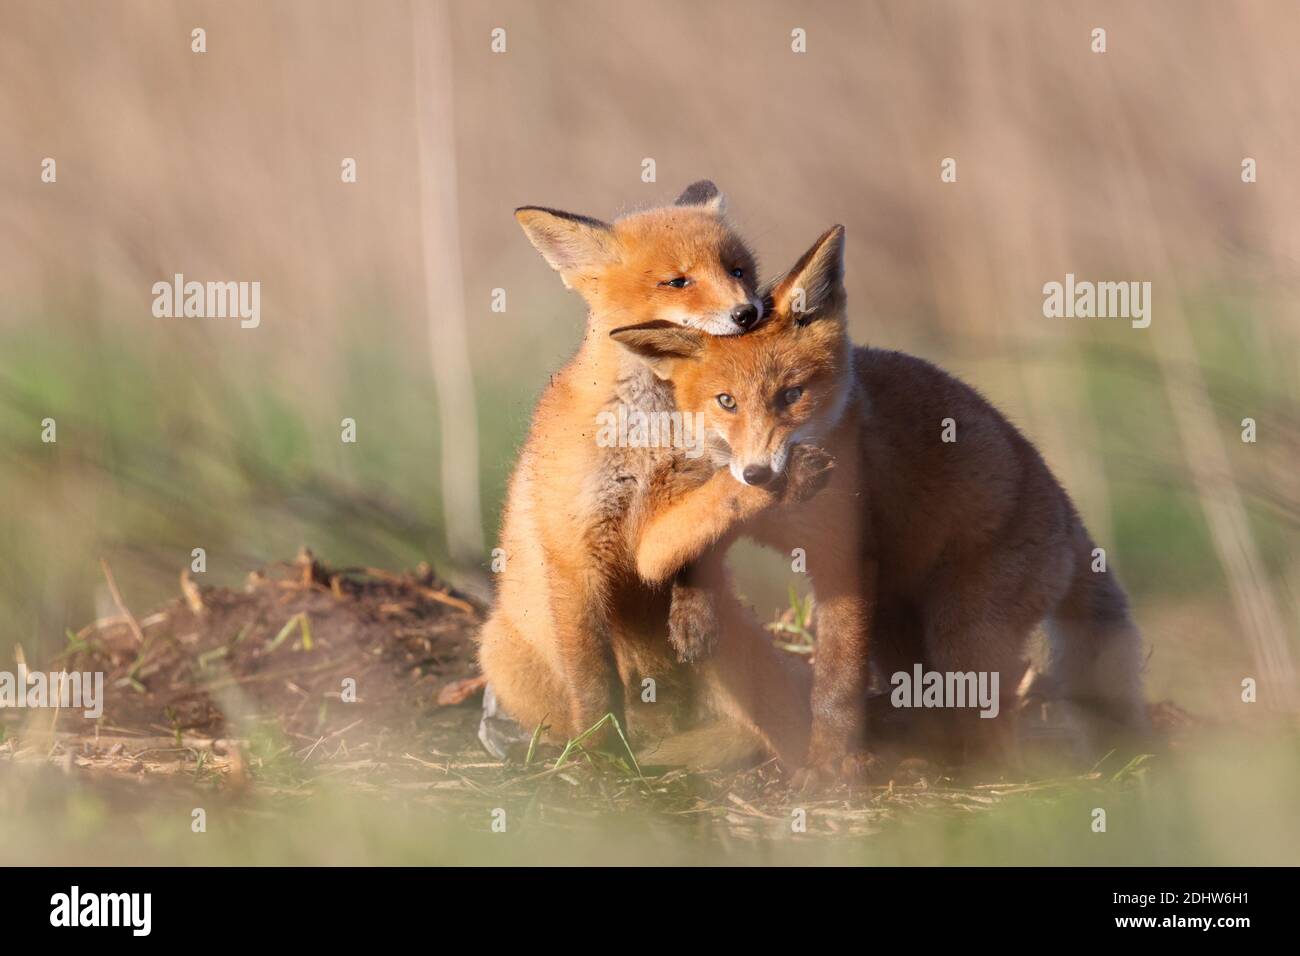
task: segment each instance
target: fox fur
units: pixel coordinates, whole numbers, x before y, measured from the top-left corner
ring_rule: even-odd
[[[521,207],[515,215],[534,246],[588,306],[587,332],[577,353],[545,387],[508,489],[500,542],[507,563],[498,578],[494,607],[480,634],[479,662],[505,712],[526,728],[544,727],[546,738],[560,743],[590,729],[607,713],[614,713],[642,743],[658,741],[702,721],[722,719],[738,736],[794,763],[801,761],[809,725],[807,679],[788,671],[758,625],[721,582],[713,590],[720,639],[709,660],[697,666],[683,665],[667,642],[670,576],[650,583],[637,574],[635,556],[641,530],[662,497],[699,484],[706,461],[692,462],[678,449],[666,447],[600,447],[596,437],[598,414],[623,406],[648,412],[675,410],[672,388],[609,336],[617,326],[649,322],[710,337],[734,334],[761,316],[754,257],[724,217],[722,197],[710,182],[691,185],[674,206],[632,214],[611,223],[539,207]]]
[[[802,547],[817,599],[811,741],[803,774],[807,780],[858,775],[871,764],[865,723],[869,666],[889,674],[923,663],[927,670],[999,672],[1002,707],[994,720],[966,720],[958,736],[974,756],[1007,756],[1014,739],[1015,700],[1027,639],[1037,624],[1046,622],[1051,642],[1050,681],[1100,742],[1144,731],[1141,642],[1123,589],[1112,571],[1092,571],[1093,542],[1070,499],[1030,441],[975,390],[920,357],[852,345],[848,337],[843,279],[843,228],[826,232],[771,290],[766,324],[741,337],[720,339],[650,321],[611,334],[669,384],[679,409],[704,414],[715,451],[727,465],[657,509],[644,526],[634,556],[636,573],[647,582],[665,581],[685,568],[710,569],[726,544],[742,533],[785,554]],[[811,468],[826,476],[824,490],[801,501],[773,500],[792,468]],[[709,630],[691,619],[711,613],[706,602],[683,591],[691,609],[671,613],[675,628]],[[955,441],[944,441],[945,420],[955,423]]]

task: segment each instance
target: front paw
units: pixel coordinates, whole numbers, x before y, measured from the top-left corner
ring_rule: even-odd
[[[857,751],[842,755],[811,758],[808,763],[795,772],[792,781],[793,788],[802,792],[811,793],[829,789],[839,784],[866,785],[883,782],[884,770],[882,762],[874,755],[865,751]]]
[[[835,458],[821,448],[809,445],[795,445],[791,450],[787,470],[788,474],[782,500],[790,502],[803,502],[812,498],[826,486],[830,479],[836,463]]]
[[[677,498],[698,488],[710,479],[717,471],[718,467],[707,455],[691,458],[681,455],[676,455],[669,459],[655,476],[654,482],[669,500]]]
[[[681,663],[695,663],[706,658],[711,652],[716,641],[718,626],[713,595],[709,589],[679,584],[675,584],[672,589],[669,616],[669,640]]]

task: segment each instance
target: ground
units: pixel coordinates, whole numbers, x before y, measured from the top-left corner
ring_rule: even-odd
[[[604,859],[614,846],[629,845],[645,861],[765,860],[772,842],[799,860],[800,841],[832,838],[838,851],[870,839],[906,862],[916,839],[945,855],[949,844],[936,836],[967,818],[1009,810],[1021,820],[1089,810],[1090,805],[1123,803],[1144,788],[1147,770],[1169,755],[1030,779],[962,779],[924,760],[891,761],[889,780],[812,795],[792,791],[788,776],[772,763],[739,771],[652,771],[621,758],[539,749],[527,763],[504,764],[487,756],[476,740],[481,692],[472,639],[485,611],[478,602],[441,584],[427,567],[401,574],[366,568],[329,569],[306,554],[251,576],[244,591],[198,587],[183,576],[180,597],[148,616],[124,613],[88,625],[73,636],[63,656],[45,668],[106,672],[105,711],[97,722],[70,711],[0,711],[0,816],[27,816],[60,835],[59,859],[78,860],[79,838],[99,849],[101,863],[123,852],[104,831],[119,827],[147,847],[148,860],[195,859],[176,834],[193,832],[196,807],[230,822],[231,841],[215,859],[263,862],[419,862],[547,860],[585,845],[584,858]],[[1179,709],[1164,703],[1152,715],[1176,751],[1194,724]],[[288,845],[235,851],[275,821],[296,830]],[[517,856],[479,838],[500,831],[531,834],[535,842],[516,846]],[[384,828],[421,833],[418,850]],[[329,842],[352,831],[354,858]],[[1041,739],[1049,725],[1029,720]]]

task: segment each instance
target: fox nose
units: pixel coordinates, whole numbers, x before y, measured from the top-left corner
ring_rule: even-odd
[[[731,318],[743,329],[748,329],[758,320],[758,312],[755,306],[751,303],[747,303],[734,308],[731,313]]]
[[[749,465],[744,468],[742,474],[745,482],[750,485],[755,486],[760,486],[764,485],[771,480],[773,473],[772,469],[768,465]]]

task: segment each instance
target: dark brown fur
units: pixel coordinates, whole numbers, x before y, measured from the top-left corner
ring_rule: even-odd
[[[873,661],[887,674],[920,664],[944,672],[995,671],[1000,674],[1001,715],[991,721],[962,713],[966,749],[1004,754],[1014,737],[1015,699],[1027,638],[1034,627],[1046,619],[1052,644],[1051,680],[1101,738],[1142,730],[1140,639],[1114,573],[1091,571],[1093,543],[1071,502],[1032,444],[975,390],[927,362],[902,353],[850,346],[846,333],[842,279],[842,230],[827,232],[773,292],[774,315],[765,327],[734,340],[696,336],[694,344],[662,343],[629,330],[614,333],[674,386],[678,408],[703,412],[737,463],[798,461],[798,442],[815,442],[837,460],[826,490],[811,500],[770,509],[725,469],[658,514],[642,536],[637,569],[648,580],[664,580],[743,533],[784,553],[803,548],[816,592],[816,644],[812,735],[805,780],[856,774],[869,764],[865,723],[869,664]],[[753,504],[720,517],[718,504],[728,496]],[[789,407],[782,404],[783,390],[798,384],[804,391]],[[956,442],[941,440],[945,418],[956,421]],[[736,411],[719,410],[717,395],[735,396]],[[672,617],[680,631],[693,628],[685,612]],[[796,289],[805,291],[805,311],[794,313]],[[700,596],[681,594],[698,616]],[[698,639],[679,632],[679,643]]]

